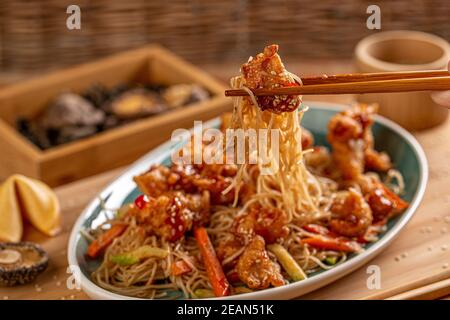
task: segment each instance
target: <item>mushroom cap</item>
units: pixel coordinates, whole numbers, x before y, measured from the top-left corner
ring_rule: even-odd
[[[39,245],[29,242],[7,243],[0,243],[0,252],[4,250],[19,252],[21,255],[27,251],[35,253],[36,260],[26,264],[20,259],[10,263],[3,263],[0,260],[0,286],[14,286],[29,283],[35,280],[37,276],[47,269],[49,259],[48,254]]]

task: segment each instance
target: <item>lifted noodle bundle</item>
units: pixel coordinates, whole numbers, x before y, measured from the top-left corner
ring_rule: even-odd
[[[232,123],[234,129],[241,128],[245,130],[256,129],[259,134],[259,129],[277,130],[279,141],[271,141],[272,135],[268,134],[269,155],[266,150],[258,150],[258,166],[259,172],[268,171],[273,174],[261,174],[257,177],[256,186],[256,193],[245,205],[249,205],[257,201],[264,206],[275,206],[288,214],[288,222],[295,221],[301,223],[310,222],[324,217],[328,214],[320,209],[322,192],[320,182],[306,169],[303,157],[301,119],[307,108],[302,108],[302,101],[300,96],[266,96],[258,97],[254,96],[251,90],[262,88],[271,88],[301,85],[301,79],[286,70],[277,53],[278,45],[272,45],[265,48],[264,52],[249,60],[241,69],[242,75],[232,78],[231,87],[245,89],[251,97],[234,97],[234,109]],[[240,166],[233,186],[236,186],[235,193],[238,197],[240,186],[252,178],[248,171],[250,165],[246,163]],[[279,152],[279,159],[269,152],[275,145]],[[265,156],[271,159],[270,167],[262,160]]]

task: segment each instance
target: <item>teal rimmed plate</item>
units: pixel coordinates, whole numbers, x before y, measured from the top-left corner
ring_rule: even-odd
[[[377,116],[373,127],[376,149],[386,151],[393,161],[395,168],[401,172],[404,178],[406,189],[403,198],[410,202],[409,208],[402,214],[389,222],[387,230],[383,233],[378,241],[368,245],[363,253],[353,256],[343,263],[330,270],[319,272],[302,281],[275,288],[228,297],[233,299],[288,299],[305,294],[334,281],[340,278],[366,263],[378,254],[391,243],[410,219],[416,210],[423,196],[428,178],[428,169],[426,157],[421,147],[413,136],[396,124],[382,117]],[[90,274],[99,265],[99,261],[88,260],[85,255],[88,244],[84,237],[80,233],[80,229],[90,227],[96,227],[107,219],[106,215],[101,209],[100,199],[104,199],[107,208],[118,208],[124,203],[131,202],[139,193],[132,178],[148,169],[151,164],[161,163],[169,165],[171,150],[180,146],[183,142],[174,143],[169,141],[142,157],[117,179],[102,191],[87,207],[82,213],[73,227],[68,246],[68,256],[69,264],[73,269],[79,267],[81,287],[92,299],[136,299],[108,291],[96,285],[90,278]],[[309,110],[303,118],[302,125],[312,132],[317,145],[327,145],[326,138],[327,124],[331,116],[345,106],[325,103],[311,102]],[[217,118],[207,122],[203,127],[218,127],[221,120]]]

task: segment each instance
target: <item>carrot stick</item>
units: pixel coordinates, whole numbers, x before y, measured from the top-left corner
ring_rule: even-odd
[[[211,283],[215,296],[219,297],[222,296],[226,296],[230,294],[230,289],[231,287],[224,273],[208,235],[206,229],[203,227],[199,227],[194,230],[194,235],[197,241],[204,262],[208,277]]]
[[[303,230],[304,229],[309,232],[324,236],[328,239],[329,238],[336,239],[339,241],[345,242],[349,242],[350,240],[342,236],[340,236],[329,230],[325,227],[320,225],[314,224],[310,224],[303,226]],[[365,239],[366,234],[375,234],[375,232],[368,230],[365,235],[360,236],[357,238],[357,242],[361,244],[366,244],[370,242]],[[378,222],[372,224],[375,226],[380,225],[384,225],[387,221],[386,219],[385,221],[382,221]]]
[[[332,232],[332,231],[325,227],[320,225],[314,224],[308,224],[302,227],[304,229],[309,232],[318,234],[329,237],[333,238],[337,238],[338,236],[338,235]]]
[[[111,244],[114,239],[122,234],[125,230],[127,228],[127,224],[113,224],[111,228],[101,235],[90,244],[87,251],[87,255],[91,258],[95,258],[105,249]]]
[[[383,184],[381,184],[381,186],[385,192],[387,197],[392,201],[394,205],[395,213],[399,213],[408,207],[409,204],[398,196],[397,194],[392,191],[387,187]]]
[[[192,269],[184,260],[180,260],[172,264],[171,272],[173,274],[171,275],[178,276],[188,273],[192,271]]]
[[[361,250],[361,248],[356,242],[346,241],[334,238],[320,237],[310,237],[312,238],[301,239],[302,243],[310,245],[312,247],[319,249],[339,251],[350,252],[357,252]]]

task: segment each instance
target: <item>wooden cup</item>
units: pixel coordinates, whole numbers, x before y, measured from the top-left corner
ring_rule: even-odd
[[[358,72],[380,72],[446,69],[450,56],[450,46],[448,42],[435,35],[414,31],[389,31],[375,34],[362,39],[357,45],[355,51],[355,62]],[[379,93],[359,95],[357,101],[367,103],[378,103],[380,114],[396,122],[408,130],[419,130],[432,127],[445,121],[448,115],[448,110],[435,104],[432,100],[429,92],[423,91],[419,92],[395,93]]]

